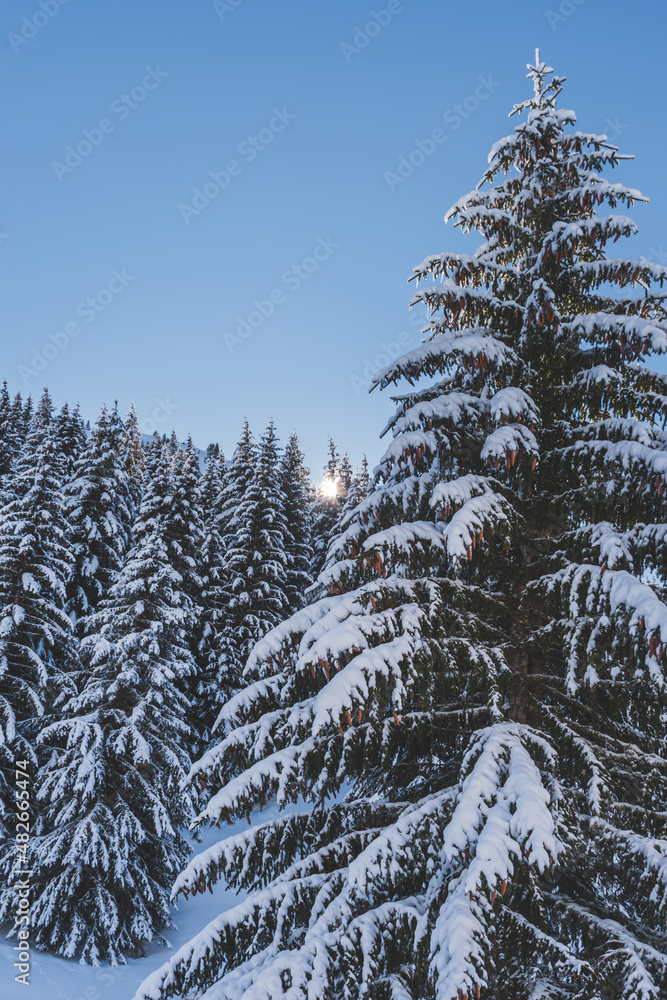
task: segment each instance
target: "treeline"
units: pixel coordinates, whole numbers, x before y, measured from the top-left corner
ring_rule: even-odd
[[[15,898],[11,874],[18,866],[33,869],[31,931],[35,945],[92,962],[135,954],[169,922],[169,890],[189,852],[181,833],[192,817],[193,801],[180,787],[193,761],[209,746],[220,709],[243,684],[243,667],[250,649],[265,632],[308,603],[310,586],[324,565],[328,541],[369,484],[366,464],[356,473],[330,440],[325,481],[333,485],[325,492],[313,488],[295,432],[281,449],[272,421],[257,441],[245,422],[231,460],[226,461],[217,443],[209,446],[204,459],[191,442],[156,434],[144,445],[134,410],[125,417],[104,406],[92,428],[67,404],[57,414],[46,389],[37,405],[10,397],[5,383],[0,393],[0,829],[3,845],[0,855],[0,920],[11,920]],[[18,854],[14,838],[15,762],[26,762],[32,778],[30,844]]]

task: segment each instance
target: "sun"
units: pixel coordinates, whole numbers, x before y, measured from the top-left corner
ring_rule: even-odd
[[[338,480],[326,477],[323,480],[320,487],[320,491],[323,496],[329,498],[333,498],[337,496],[339,487]]]

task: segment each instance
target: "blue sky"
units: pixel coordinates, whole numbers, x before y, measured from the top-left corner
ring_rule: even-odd
[[[624,249],[658,259],[666,252],[664,4],[613,0],[513,0],[507,4],[437,0],[196,0],[150,4],[44,0],[4,0],[0,33],[3,210],[1,218],[3,369],[12,390],[37,392],[47,383],[57,404],[78,401],[91,419],[103,401],[134,402],[145,427],[192,435],[199,447],[217,439],[229,455],[245,416],[257,434],[273,416],[283,441],[295,426],[314,474],[319,477],[328,434],[358,462],[365,451],[374,465],[384,448],[378,437],[390,411],[389,393],[367,395],[364,380],[386,352],[418,343],[419,318],[408,313],[410,269],[428,254],[477,246],[442,221],[448,206],[478,182],[492,142],[513,129],[507,112],[530,93],[525,66],[539,44],[544,58],[568,79],[562,103],[576,110],[581,129],[606,132],[637,159],[616,171],[616,178],[641,189],[652,203],[632,210],[641,232]],[[423,162],[408,175],[406,160],[421,144]],[[445,138],[437,145],[428,139],[438,127]]]

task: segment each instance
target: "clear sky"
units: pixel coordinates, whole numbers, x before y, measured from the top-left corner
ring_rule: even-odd
[[[476,247],[442,221],[448,206],[478,183],[491,143],[513,129],[507,112],[532,91],[524,67],[539,45],[544,59],[569,79],[561,102],[577,111],[581,129],[606,132],[637,159],[616,171],[617,179],[638,187],[652,200],[632,210],[641,232],[624,250],[667,262],[665,161],[666,157],[664,44],[667,15],[664,0],[516,0],[455,3],[448,0],[187,0],[92,2],[75,0],[4,0],[1,13],[2,213],[0,217],[2,368],[12,390],[39,392],[48,383],[57,404],[78,401],[91,419],[103,401],[134,402],[145,428],[190,433],[199,447],[217,439],[229,455],[245,416],[258,434],[273,415],[283,441],[295,426],[314,474],[319,477],[328,434],[358,462],[364,450],[374,465],[384,448],[378,437],[391,407],[387,392],[367,394],[364,381],[386,351],[418,343],[419,317],[410,318],[408,274],[429,253]]]

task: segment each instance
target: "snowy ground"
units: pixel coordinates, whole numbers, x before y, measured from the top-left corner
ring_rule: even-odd
[[[173,949],[151,945],[145,958],[129,960],[127,965],[113,968],[106,965],[96,968],[35,951],[31,953],[29,987],[14,981],[17,971],[12,967],[15,961],[14,942],[7,941],[3,934],[0,938],[0,997],[4,1000],[131,1000],[142,981],[153,971],[167,961],[173,952],[192,938],[209,922],[244,897],[226,889],[223,883],[213,886],[213,894],[207,893],[185,902],[180,896],[179,910],[173,913],[178,929],[164,932]],[[221,840],[221,831],[214,827],[202,829],[200,844],[193,841],[193,854],[198,853]],[[271,806],[252,816],[253,824],[263,823],[279,813],[277,806]],[[246,819],[226,828],[228,836],[248,830]],[[284,810],[291,812],[304,807],[300,804]]]

